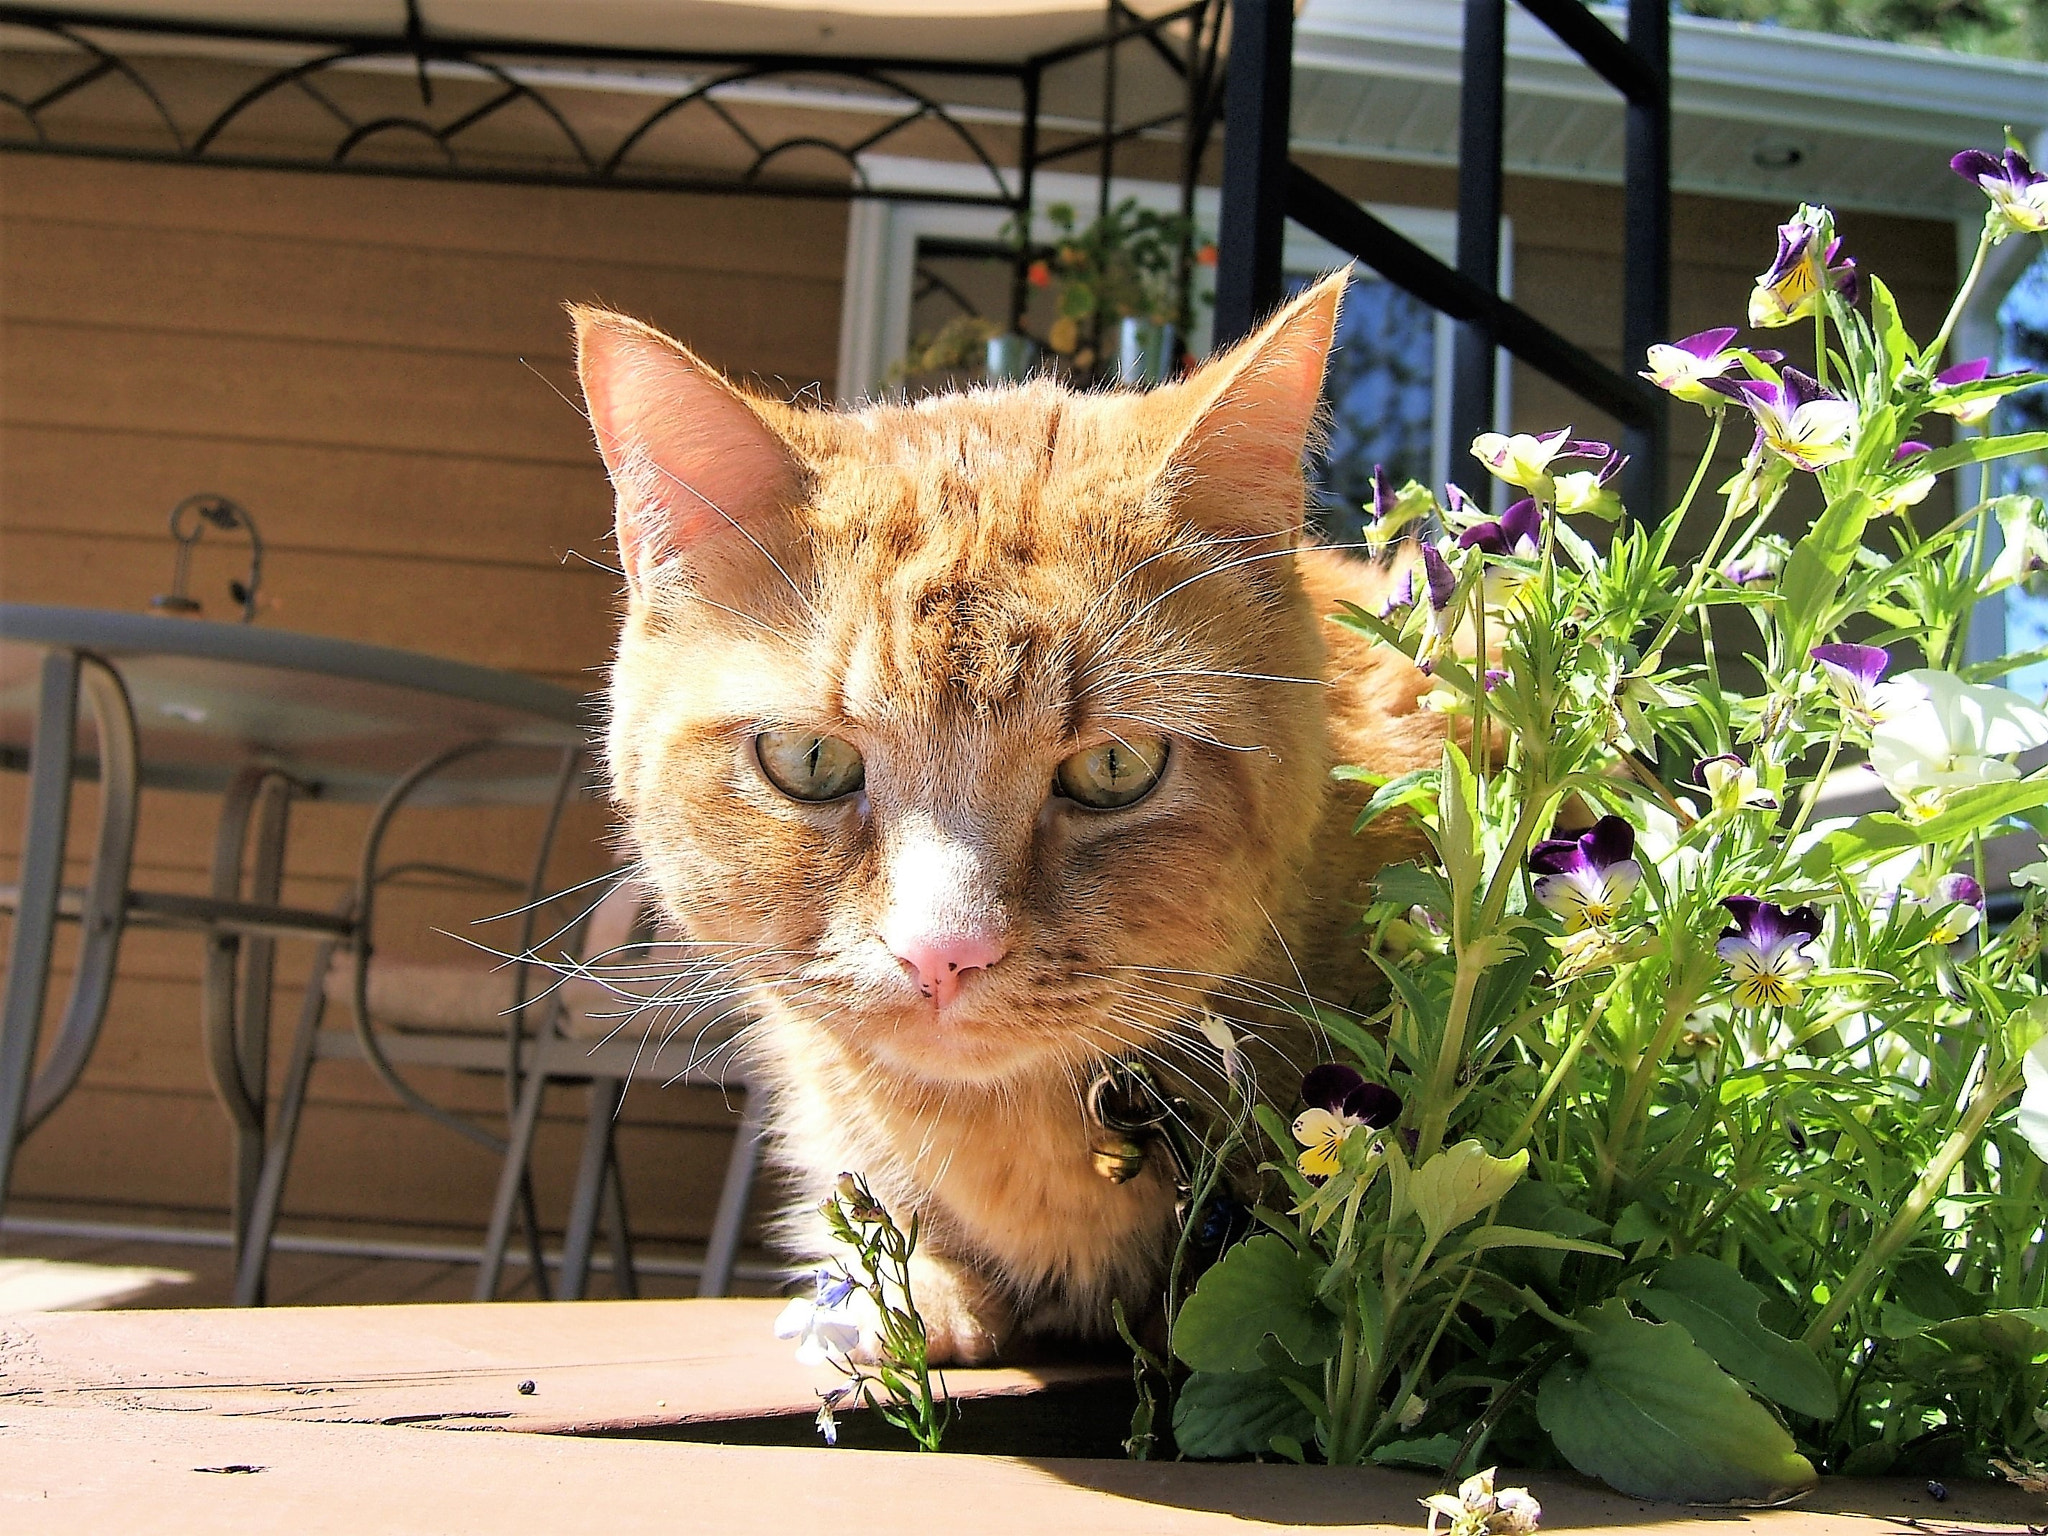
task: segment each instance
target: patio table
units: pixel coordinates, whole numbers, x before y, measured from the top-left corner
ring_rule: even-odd
[[[449,1533],[518,1530],[772,1533],[866,1531],[1034,1536],[1248,1536],[1284,1530],[1421,1532],[1432,1477],[1395,1470],[1127,1461],[1115,1455],[952,1454],[822,1448],[808,1425],[820,1390],[840,1380],[830,1368],[803,1369],[770,1330],[778,1301],[721,1300],[22,1315],[0,1319],[0,1523],[11,1533],[143,1530],[154,1532]],[[1938,1502],[1922,1479],[1829,1480],[1792,1510],[1696,1510],[1629,1499],[1564,1473],[1515,1474],[1543,1502],[1545,1532],[1597,1529],[1708,1534],[1734,1522],[1759,1536],[1969,1532],[2025,1534],[2045,1502],[2008,1485],[1951,1483]],[[948,1371],[958,1434],[1039,1400],[1107,1390],[1130,1379],[1125,1363]]]
[[[323,944],[312,984],[317,988],[333,947],[351,948],[364,966],[379,842],[400,804],[553,804],[530,885],[538,887],[563,798],[580,785],[591,716],[583,696],[515,674],[379,646],[286,631],[114,611],[0,603],[0,767],[28,774],[28,797],[18,883],[6,896],[15,913],[0,1026],[0,1202],[4,1202],[14,1147],[75,1086],[96,1041],[125,926],[144,924],[203,932],[202,1035],[209,1075],[235,1137],[232,1211],[238,1247],[246,1236],[263,1168],[270,984],[277,938],[307,937]],[[290,804],[297,798],[374,803],[355,893],[339,911],[298,909],[280,902]],[[211,889],[204,895],[133,890],[130,880],[138,797],[143,786],[219,794]],[[72,990],[47,1062],[34,1072],[55,923],[75,916],[83,930]],[[72,782],[97,777],[101,804],[91,873],[83,890],[66,892],[62,878]],[[475,1132],[414,1095],[365,1037],[370,1064],[413,1107]]]

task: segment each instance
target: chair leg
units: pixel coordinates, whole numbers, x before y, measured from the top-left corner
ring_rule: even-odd
[[[232,1300],[235,1306],[263,1305],[268,1258],[317,1050],[319,1032],[325,1009],[325,981],[336,946],[329,944],[317,949],[282,1089],[270,1146],[264,1160],[239,1253]]]
[[[606,1189],[606,1219],[613,1269],[614,1295],[620,1299],[637,1299],[640,1295],[633,1255],[632,1242],[623,1185],[623,1173],[618,1160],[616,1142],[614,1137],[609,1144]]]
[[[581,1300],[586,1293],[590,1263],[603,1190],[610,1161],[610,1148],[613,1123],[625,1086],[619,1079],[597,1078],[590,1081],[586,1128],[565,1235],[558,1295],[561,1300]]]
[[[745,1106],[727,1167],[724,1183],[707,1247],[698,1293],[699,1298],[727,1295],[758,1159],[765,1105],[763,1095],[751,1085],[746,1090]]]
[[[514,1113],[472,1299],[486,1302],[495,1298],[515,1215],[523,1195],[531,1197],[528,1169],[534,1135],[548,1080],[545,1051],[536,1051]],[[537,1277],[545,1284],[544,1271]]]
[[[553,1299],[546,1263],[542,1229],[538,1211],[537,1199],[530,1164],[522,1174],[519,1195],[519,1208],[536,1299],[546,1301]]]

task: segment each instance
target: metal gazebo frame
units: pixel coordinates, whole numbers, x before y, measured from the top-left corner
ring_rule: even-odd
[[[1052,162],[1095,155],[1104,213],[1119,145],[1180,125],[1182,213],[1188,214],[1216,123],[1226,116],[1215,327],[1219,343],[1244,335],[1281,297],[1282,228],[1290,217],[1456,322],[1450,441],[1464,442],[1490,422],[1498,349],[1504,349],[1620,421],[1632,460],[1624,483],[1632,506],[1654,507],[1663,489],[1669,429],[1664,398],[1631,373],[1615,370],[1498,294],[1508,0],[1464,0],[1457,265],[1446,265],[1289,157],[1294,0],[1192,0],[1148,19],[1121,0],[1105,0],[1101,33],[1018,61],[703,51],[435,36],[422,22],[417,0],[406,0],[404,30],[380,34],[221,24],[5,2],[0,25],[28,29],[77,54],[78,68],[27,99],[0,90],[0,150],[179,163],[625,189],[964,203],[1005,209],[1022,233],[1012,290],[1012,323],[1024,314],[1035,174]],[[1581,0],[1519,1],[1626,101],[1624,358],[1638,358],[1668,331],[1670,247],[1670,28],[1666,0],[1627,0],[1627,38],[1619,37]],[[690,85],[662,96],[606,153],[595,152],[555,96],[522,70],[600,64],[702,71]],[[166,41],[308,50],[304,57],[269,72],[201,121],[183,123],[132,55]],[[763,142],[720,99],[775,81],[841,81],[857,111],[899,104],[880,126],[843,141],[806,133]],[[990,178],[986,193],[884,190],[868,185],[858,157],[928,122],[942,126]],[[659,125],[690,109],[714,115],[741,143],[749,161],[737,175],[704,175],[635,163],[635,153]],[[221,140],[249,111],[283,91],[309,96],[335,124],[326,152],[232,152]],[[85,88],[110,77],[124,80],[144,99],[163,133],[156,145],[69,136],[51,114]],[[561,165],[516,165],[466,158],[466,136],[514,103],[532,104],[554,122],[565,152]],[[420,97],[417,111],[357,118],[320,87],[323,77],[380,63],[411,67]],[[1118,120],[1118,53],[1126,44],[1146,49],[1184,82],[1180,104],[1134,122]],[[1099,115],[1092,133],[1050,125],[1043,101],[1047,73],[1099,53],[1104,63]],[[1000,82],[1015,92],[1016,167],[1007,173],[991,141],[1012,130],[1009,120],[991,132],[917,80]],[[775,160],[798,149],[834,154],[853,172],[845,184],[767,176]],[[369,142],[401,133],[433,144],[441,164],[394,164],[358,154]],[[494,83],[496,90],[464,111],[436,111],[435,81],[453,73]]]

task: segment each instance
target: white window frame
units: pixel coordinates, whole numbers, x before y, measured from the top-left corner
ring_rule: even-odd
[[[853,202],[849,219],[838,370],[838,399],[849,404],[881,395],[889,365],[908,351],[915,256],[922,239],[997,242],[1007,215],[987,206],[891,201],[873,197]],[[989,171],[977,165],[869,155],[860,162],[869,186],[882,191],[975,194],[989,191]],[[1435,325],[1434,392],[1431,478],[1439,484],[1452,476],[1449,432],[1453,323],[1438,314]],[[1369,204],[1370,212],[1445,262],[1455,261],[1457,214],[1449,210]],[[1290,221],[1284,234],[1283,267],[1291,274],[1316,274],[1350,263],[1353,258]],[[1094,176],[1042,171],[1033,181],[1034,216],[1062,201],[1082,211],[1096,206],[1099,183]],[[1179,189],[1168,183],[1119,178],[1112,181],[1111,203],[1133,197],[1143,206],[1171,212],[1179,207]],[[1495,425],[1504,431],[1509,420],[1511,364],[1503,351],[1496,372]],[[1196,192],[1196,220],[1205,231],[1216,227],[1220,193],[1205,186]],[[1505,219],[1500,232],[1500,280],[1503,297],[1511,294],[1513,233]],[[1190,344],[1198,356],[1209,350],[1209,319],[1205,313]]]
[[[2039,241],[2009,238],[1989,253],[1975,293],[1958,319],[1946,364],[1995,355],[2003,338],[1997,313],[2009,291],[2043,251]],[[1964,657],[1971,663],[1991,661],[2010,653],[2006,619],[2007,593],[2001,592],[1979,602],[1974,611]],[[1958,509],[1968,509],[1984,498],[1992,465],[1961,465],[1953,474]],[[1982,228],[1982,218],[1957,221],[1958,272],[1966,271],[1975,255]],[[1990,547],[1986,559],[1993,558],[2002,544],[1995,520],[1986,529]],[[2048,134],[2042,134],[2032,146],[2034,164],[2048,156]],[[1962,430],[1981,436],[1989,430],[1987,426]]]

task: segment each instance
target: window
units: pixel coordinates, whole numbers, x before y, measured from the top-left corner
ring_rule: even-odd
[[[1311,467],[1321,530],[1332,541],[1356,538],[1375,462],[1397,477],[1440,483],[1449,476],[1448,416],[1450,325],[1430,309],[1369,271],[1358,268],[1343,314],[1326,390],[1332,406],[1328,449]],[[840,359],[840,398],[871,398],[888,388],[893,364],[904,358],[914,338],[929,337],[963,315],[1007,322],[1011,267],[1002,238],[1003,213],[994,209],[872,200],[855,203],[850,221]],[[988,174],[979,168],[873,156],[862,165],[877,188],[934,191],[984,191]],[[1456,221],[1450,211],[1376,207],[1373,212],[1442,259],[1454,259]],[[1283,255],[1291,292],[1346,260],[1340,252],[1291,225]],[[1039,208],[1064,201],[1085,212],[1098,201],[1094,177],[1041,174],[1034,193]],[[1119,181],[1112,195],[1163,209],[1177,207],[1178,191],[1167,184]],[[1204,231],[1215,229],[1217,193],[1203,188],[1197,198],[1197,223]],[[1209,350],[1208,316],[1203,311],[1190,342],[1198,356]],[[1026,324],[1040,336],[1051,317],[1032,311]],[[1507,367],[1495,415],[1505,421]],[[1511,241],[1502,229],[1504,289]]]
[[[2039,254],[2035,243],[2012,240],[1994,256],[2011,252],[2004,270],[1991,270],[1964,318],[1953,357],[1990,356],[1994,371],[2048,368],[2048,254]],[[2048,647],[2048,589],[2011,588],[1981,605],[1970,638],[1970,658],[1976,661]],[[1977,473],[1958,471],[1958,498],[1964,507],[1981,498],[2023,492],[2048,499],[2048,456],[2038,453],[1989,465]],[[1989,425],[1990,432],[2039,432],[2048,426],[2048,398],[2038,388],[2002,400]],[[2035,699],[2048,694],[2048,661],[2008,673],[2004,683]],[[1976,245],[1976,225],[1969,223],[1966,238],[1971,249]]]

